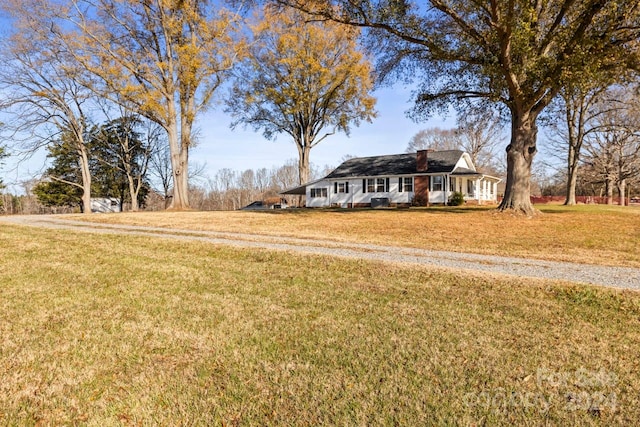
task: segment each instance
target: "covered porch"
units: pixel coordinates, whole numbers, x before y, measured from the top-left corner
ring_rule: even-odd
[[[481,204],[486,204],[497,203],[497,187],[501,179],[493,176],[482,174],[469,170],[463,171],[455,171],[451,174],[433,175],[430,181],[429,202],[436,204],[448,204],[449,199],[454,192],[459,192],[463,194],[466,202]]]

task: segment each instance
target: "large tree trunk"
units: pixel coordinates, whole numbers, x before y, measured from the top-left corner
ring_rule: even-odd
[[[605,180],[606,194],[607,201],[607,205],[612,205],[613,203],[613,197],[614,183],[612,178],[608,175]]]
[[[566,193],[566,197],[564,205],[576,205],[576,190],[578,171],[579,164],[578,163],[578,154],[574,146],[570,144],[568,152],[568,167],[567,172],[568,172]]]
[[[91,173],[90,173],[88,156],[86,148],[83,143],[78,147],[79,161],[81,170],[82,182],[82,186],[83,192],[82,199],[83,213],[89,214],[92,213],[91,206]]]
[[[130,196],[131,200],[131,211],[136,212],[139,210],[139,206],[137,197],[140,187],[141,186],[137,185],[132,175],[127,170],[127,175],[129,191]]]
[[[499,211],[513,211],[531,216],[537,213],[530,200],[531,165],[536,152],[537,133],[536,116],[529,112],[518,112],[512,111],[512,128],[511,141],[507,148],[507,178],[504,198],[498,208]]]
[[[624,179],[620,181],[619,181],[617,185],[618,190],[619,194],[619,205],[622,206],[626,206],[626,180]]]
[[[189,207],[188,194],[188,148],[181,148],[178,152],[172,155],[173,175],[174,185],[172,202],[170,206],[171,209],[179,210],[188,209]]]
[[[300,185],[307,183],[309,181],[310,173],[310,155],[311,145],[303,141],[296,141],[296,145],[298,149],[299,158],[298,159],[298,173],[299,177],[298,180]],[[305,196],[297,196],[297,206],[304,206],[304,202]]]
[[[169,127],[168,134],[173,180],[173,195],[170,209],[181,210],[189,208],[188,193],[188,152],[189,144],[188,142],[189,134],[185,134],[185,128],[179,137],[177,127],[175,124]],[[185,143],[185,138],[188,141]]]
[[[299,155],[298,164],[299,186],[309,181],[310,171],[310,148],[309,144],[307,144],[303,143],[297,143],[298,151]]]

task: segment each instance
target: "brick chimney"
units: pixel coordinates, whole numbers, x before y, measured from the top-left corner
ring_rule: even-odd
[[[428,151],[430,150],[418,150],[416,154],[417,167],[416,170],[418,172],[426,172],[428,169]]]

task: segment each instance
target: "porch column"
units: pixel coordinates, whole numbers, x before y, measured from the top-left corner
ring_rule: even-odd
[[[352,209],[354,206],[354,195],[356,188],[356,182],[358,181],[349,181],[349,191],[350,195],[349,196],[351,207]]]
[[[444,175],[443,179],[444,183],[443,182],[444,204],[445,206],[448,205],[448,200],[449,184],[449,179],[450,179],[449,175]]]

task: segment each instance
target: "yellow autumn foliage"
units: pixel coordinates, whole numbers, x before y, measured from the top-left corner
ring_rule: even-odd
[[[228,110],[233,113],[237,124],[247,124],[262,130],[267,139],[281,133],[290,134],[299,152],[300,181],[308,179],[309,151],[327,136],[339,131],[348,133],[351,125],[357,125],[363,120],[370,121],[375,115],[375,98],[369,94],[373,88],[372,68],[370,62],[361,51],[358,44],[359,30],[332,22],[307,22],[307,16],[292,9],[281,9],[266,7],[257,23],[251,27],[254,38],[248,63],[242,70],[233,90]]]
[[[220,6],[196,0],[185,1],[171,0],[101,0],[91,3],[84,0],[69,0],[78,6],[74,9],[78,15],[73,21],[77,31],[68,33],[68,41],[78,61],[94,75],[98,77],[95,89],[111,99],[134,107],[142,114],[162,126],[167,132],[172,161],[174,184],[173,206],[177,208],[188,208],[187,185],[188,151],[191,145],[192,127],[198,113],[207,108],[215,91],[245,50],[245,44],[239,36],[239,15]]]

